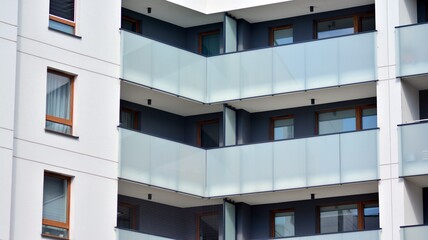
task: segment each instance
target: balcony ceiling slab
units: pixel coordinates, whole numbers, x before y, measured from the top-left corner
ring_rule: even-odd
[[[237,19],[244,19],[250,23],[254,23],[286,18],[342,9],[371,4],[374,4],[374,0],[349,0],[345,1],[341,0],[284,0],[280,1],[276,0],[269,0],[264,4],[260,4],[261,1],[253,1],[245,0],[247,4],[222,4],[218,3],[213,0],[202,1],[198,0],[190,1],[186,1],[176,0],[172,1],[166,0],[122,0],[122,7],[129,9],[154,18],[180,26],[185,28],[219,22],[223,22],[224,12],[228,12]],[[314,6],[314,13],[309,12],[309,6]],[[186,7],[174,3],[172,2],[183,3]],[[147,10],[150,6],[152,12],[149,14]],[[198,9],[199,11],[193,10]],[[241,9],[236,8],[241,7]]]
[[[421,75],[409,77],[403,77],[402,79],[412,85],[415,89],[420,90],[424,90],[428,89],[428,76],[426,73],[425,75]]]
[[[422,175],[418,176],[413,176],[404,178],[407,179],[405,180],[411,182],[415,184],[419,187],[424,188],[428,187],[428,175]]]
[[[256,205],[277,203],[307,200],[311,200],[311,194],[315,194],[315,199],[346,196],[373,193],[378,193],[378,181],[371,181],[369,182],[352,183],[348,184],[325,186],[288,190],[272,192],[268,192],[249,194],[234,196],[227,196],[225,197],[236,202],[243,202],[250,205]],[[124,180],[119,180],[119,194],[127,196],[155,202],[172,206],[184,208],[191,207],[206,206],[220,204],[223,202],[223,197],[213,198],[202,198],[172,191],[148,186]],[[152,194],[152,199],[148,200],[148,194]]]
[[[248,112],[252,113],[275,110],[307,106],[311,105],[311,98],[315,99],[315,104],[323,104],[351,100],[373,97],[376,97],[376,82],[359,84],[313,90],[304,91],[279,95],[223,102],[237,109],[243,109]],[[203,104],[162,92],[157,91],[136,85],[123,81],[121,84],[121,99],[182,116],[189,116],[219,112],[223,111],[223,103],[209,104]],[[152,100],[150,106],[147,105],[148,98]]]

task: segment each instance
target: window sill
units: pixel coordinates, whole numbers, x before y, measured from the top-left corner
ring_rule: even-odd
[[[45,132],[54,134],[59,135],[66,137],[72,138],[77,140],[78,138],[79,140],[79,136],[76,136],[63,133],[55,131],[48,129],[45,128],[45,130],[44,128]]]
[[[51,235],[43,234],[43,233],[41,234],[42,238],[54,239],[69,240],[69,238],[65,238]]]
[[[78,39],[82,39],[82,37],[77,35],[65,32],[51,27],[48,27],[49,30],[64,34]]]

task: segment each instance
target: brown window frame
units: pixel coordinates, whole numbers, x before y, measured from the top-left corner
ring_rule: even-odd
[[[291,24],[287,25],[279,26],[275,27],[271,27],[269,30],[269,45],[273,47],[274,45],[274,32],[279,30],[290,29],[290,28],[293,29],[293,25]]]
[[[317,135],[319,135],[319,113],[335,112],[339,111],[355,109],[356,127],[356,131],[364,130],[362,128],[362,114],[364,109],[376,108],[377,110],[377,105],[375,104],[368,104],[366,105],[360,105],[352,107],[348,107],[336,108],[329,109],[317,111],[316,113],[315,122],[316,120],[315,133]]]
[[[270,236],[271,238],[275,238],[275,215],[278,213],[293,212],[295,216],[295,212],[294,208],[288,208],[286,209],[279,209],[271,210],[270,215]]]
[[[121,20],[129,21],[130,22],[134,24],[135,24],[136,30],[135,32],[138,33],[142,34],[141,33],[140,25],[140,21],[134,18],[127,16],[122,15],[121,18]]]
[[[73,16],[74,21],[73,21],[63,18],[57,16],[52,14],[49,14],[49,20],[50,20],[64,24],[69,26],[73,28],[73,34],[75,34],[76,30],[76,8],[75,10],[76,4],[76,0],[74,0],[74,13],[73,11],[74,18]],[[50,5],[50,0],[49,3]]]
[[[133,126],[132,129],[137,130],[139,129],[139,112],[131,109],[129,108],[124,107],[120,107],[120,112],[126,112],[132,114],[134,118]],[[122,122],[122,120],[120,117],[120,122]]]
[[[66,218],[66,222],[60,222],[52,220],[42,218],[42,225],[43,225],[65,229],[68,231],[68,237],[64,238],[53,235],[42,233],[42,236],[59,239],[69,239],[70,225],[70,212],[71,192],[71,177],[51,172],[44,171],[44,176],[48,176],[61,179],[67,181],[67,201]]]
[[[342,202],[334,204],[322,204],[317,206],[317,227],[316,231],[319,235],[321,232],[321,207],[329,207],[336,206],[349,205],[353,204],[357,205],[358,219],[358,223],[357,230],[359,231],[363,231],[365,230],[364,221],[364,206],[370,204],[378,204],[379,207],[379,201],[377,200],[367,200],[365,201],[360,201]],[[342,232],[337,232],[340,233]]]
[[[202,147],[202,138],[201,140],[202,134],[202,126],[212,124],[219,124],[219,119],[210,119],[212,120],[208,120],[198,121],[197,126],[197,146]],[[220,145],[220,140],[219,143]]]
[[[195,239],[198,240],[199,240],[200,230],[200,223],[201,217],[207,216],[211,216],[216,215],[219,217],[219,212],[217,211],[212,211],[208,212],[205,212],[196,214],[196,232]],[[220,221],[219,223],[219,228],[220,226]]]
[[[279,120],[292,119],[294,120],[294,115],[284,115],[282,116],[275,116],[270,118],[269,135],[270,140],[273,141],[274,141],[274,131],[275,121]],[[293,121],[293,125],[294,127],[294,123]]]
[[[48,121],[68,126],[70,127],[70,134],[59,132],[62,134],[68,135],[72,135],[73,133],[73,122],[74,102],[74,84],[76,76],[71,74],[67,73],[54,69],[48,68],[47,72],[50,73],[66,77],[69,79],[70,83],[70,111],[69,116],[70,114],[70,119],[66,119],[46,114],[45,115],[45,121]],[[56,131],[48,129],[50,131],[56,132]]]
[[[367,12],[341,16],[329,18],[319,19],[314,21],[314,31],[313,33],[314,39],[318,39],[318,23],[326,21],[338,20],[340,19],[349,18],[353,17],[353,22],[354,34],[360,32],[361,32],[362,19],[366,17],[368,17],[375,16],[375,12],[374,12],[370,11],[372,12]]]
[[[132,217],[131,228],[133,230],[138,230],[137,227],[138,226],[137,221],[138,220],[137,215],[137,206],[129,203],[119,201],[118,203],[118,207],[121,206],[123,206],[129,208],[132,213]]]
[[[220,29],[218,29],[214,30],[205,32],[202,32],[198,33],[198,53],[201,54],[202,54],[202,43],[203,37],[210,35],[220,34]]]

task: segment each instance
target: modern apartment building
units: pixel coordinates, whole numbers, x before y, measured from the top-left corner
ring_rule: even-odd
[[[428,237],[428,166],[428,113],[428,32],[428,0],[192,0],[0,0],[0,115],[0,240],[53,239],[145,240],[149,239],[224,240],[287,239],[294,240],[422,240]]]

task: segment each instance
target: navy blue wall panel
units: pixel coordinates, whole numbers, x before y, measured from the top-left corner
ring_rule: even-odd
[[[419,99],[420,115],[420,119],[428,119],[428,90],[424,90],[419,92]]]

